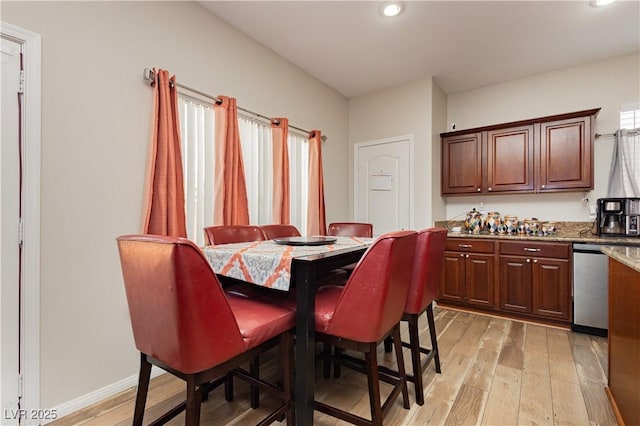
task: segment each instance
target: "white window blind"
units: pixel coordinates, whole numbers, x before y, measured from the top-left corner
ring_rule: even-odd
[[[290,211],[291,223],[295,225],[302,235],[307,235],[307,217],[309,177],[308,171],[309,153],[308,146],[309,148],[308,138],[289,131],[288,138],[288,148],[290,164],[290,192],[291,200]]]
[[[187,237],[199,245],[204,245],[204,233],[203,228],[211,224],[213,216],[214,194],[214,131],[215,123],[213,106],[181,94],[178,98],[181,134],[183,173],[185,193],[185,206]]]
[[[620,116],[620,129],[633,129],[640,128],[640,104],[635,105],[629,105],[621,107]]]
[[[640,105],[630,105],[621,107],[620,116],[620,129],[616,133],[612,164],[609,182],[609,186],[608,197],[640,197],[640,136],[639,132],[640,122]]]
[[[251,224],[261,225],[273,223],[272,217],[273,195],[273,157],[271,129],[269,124],[243,116],[238,117],[240,138],[241,142],[249,208],[249,215]]]
[[[214,191],[214,144],[215,124],[214,109],[211,104],[184,94],[178,95],[185,192],[185,206],[187,237],[200,246],[204,244],[204,227],[213,225]],[[238,122],[243,158],[251,224],[259,225],[272,223],[273,185],[272,138],[270,124],[247,116],[239,116]],[[306,226],[308,195],[308,137],[289,132],[288,141],[290,168],[291,223],[299,229],[302,235],[306,235]]]

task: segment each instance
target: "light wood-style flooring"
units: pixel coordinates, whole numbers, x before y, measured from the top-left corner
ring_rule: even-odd
[[[391,425],[461,424],[506,425],[615,425],[616,421],[605,394],[607,363],[607,339],[575,333],[566,330],[438,307],[435,311],[442,370],[442,374],[436,374],[432,363],[425,373],[425,404],[420,407],[415,402],[413,384],[409,384],[411,409],[405,410],[397,400],[384,423]],[[235,400],[229,403],[224,400],[223,388],[216,389],[202,406],[201,425],[245,425],[257,423],[274,403],[266,393],[261,396],[261,409],[249,409],[248,386],[237,379]],[[316,381],[316,398],[369,418],[367,384],[364,375],[343,368],[341,378],[324,380],[317,362]],[[135,387],[92,406],[58,420],[52,425],[131,425],[135,395]],[[185,397],[184,382],[164,374],[152,380],[145,416],[145,425],[178,403]],[[317,412],[313,423],[320,425],[334,425],[343,423]],[[394,365],[394,354],[385,354],[381,345],[379,351],[379,362],[390,367]],[[261,373],[267,379],[275,374],[275,363],[267,358]],[[426,347],[430,343],[425,316],[421,340]],[[184,424],[184,413],[170,421],[171,425]],[[411,371],[409,352],[405,350],[406,371]],[[382,383],[382,392],[388,392],[388,385]]]

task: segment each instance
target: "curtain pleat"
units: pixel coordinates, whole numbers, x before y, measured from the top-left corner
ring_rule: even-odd
[[[279,118],[275,120],[278,124],[272,123],[271,127],[272,131],[273,151],[273,210],[272,219],[273,223],[286,224],[290,224],[290,181],[289,162],[288,145],[287,141],[288,137],[288,118]]]
[[[145,212],[143,233],[172,236],[186,237],[183,176],[179,122],[177,107],[177,92],[175,88],[175,76],[169,77],[168,70],[154,70],[155,79],[154,86],[154,113],[147,171],[145,198]]]
[[[616,131],[609,183],[608,197],[640,197],[640,137],[639,133],[640,129],[634,129],[630,130],[623,129]]]
[[[317,130],[310,131],[309,142],[309,195],[307,221],[307,235],[326,235],[326,222],[324,196],[323,173],[321,132]]]
[[[249,225],[249,214],[247,194],[239,132],[236,99],[223,96],[219,96],[222,102],[215,105],[215,180],[214,225]]]

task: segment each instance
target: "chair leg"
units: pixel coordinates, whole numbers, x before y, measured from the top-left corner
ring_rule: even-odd
[[[225,400],[229,402],[234,400],[233,399],[234,386],[233,383],[233,375],[231,374],[227,374],[225,382]]]
[[[187,390],[186,413],[185,425],[190,426],[198,426],[200,422],[200,412],[202,396],[202,387],[197,386],[194,375],[189,375],[186,380],[187,384]]]
[[[441,368],[440,363],[439,352],[437,342],[437,335],[436,331],[433,310],[433,302],[427,306],[427,317],[431,340],[432,346],[432,351],[434,352],[434,356],[435,368],[437,373],[441,373]]]
[[[145,354],[141,353],[141,357],[139,377],[134,413],[133,426],[141,426],[143,421],[147,395],[148,391],[152,366],[147,360]]]
[[[258,387],[254,385],[250,385],[250,402],[251,408],[256,409],[259,407],[259,391]],[[251,376],[256,377],[254,378],[259,378],[259,370],[260,364],[259,357],[256,356],[250,360],[249,368]]]
[[[391,336],[388,336],[384,341],[384,352],[387,353],[391,353],[392,351],[393,340]]]
[[[380,381],[378,371],[376,347],[377,345],[374,343],[370,345],[367,353],[365,354],[366,368],[368,383],[370,404],[372,421],[372,425],[382,425],[382,410],[380,396]]]
[[[334,378],[339,378],[341,375],[341,364],[339,358],[340,354],[344,353],[344,348],[335,347],[334,370]]]
[[[416,396],[416,403],[421,406],[424,405],[422,370],[420,351],[420,347],[418,325],[418,315],[413,315],[408,319],[409,343],[411,353],[415,392]]]
[[[281,349],[283,353],[281,353],[280,358],[283,366],[282,370],[282,383],[285,402],[288,402],[289,408],[286,415],[287,425],[289,426],[295,424],[295,411],[293,408],[292,393],[293,395],[292,389],[294,365],[293,360],[293,336],[289,331],[281,337]]]
[[[403,399],[403,406],[406,410],[410,408],[408,394],[407,382],[402,347],[403,349],[400,332],[400,327],[398,323],[394,328],[392,334],[395,348],[397,364],[398,368],[399,379],[401,382],[401,388]]]
[[[324,379],[329,379],[330,375],[331,367],[331,345],[325,342],[323,345],[322,355],[323,363],[323,375]]]

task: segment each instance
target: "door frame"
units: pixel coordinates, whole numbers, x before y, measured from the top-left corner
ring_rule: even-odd
[[[365,147],[402,142],[407,141],[409,142],[409,220],[409,229],[414,229],[414,183],[415,179],[414,170],[414,134],[403,135],[356,143],[353,146],[353,156],[354,160],[353,165],[353,211],[354,217],[357,217],[358,211],[358,200],[359,196],[358,183],[358,171],[359,149]]]
[[[0,20],[0,32],[10,37],[23,45],[24,83],[22,130],[24,144],[23,149],[23,253],[22,276],[22,311],[20,321],[22,329],[21,353],[22,375],[22,399],[21,408],[28,413],[33,409],[40,409],[40,216],[41,137],[41,35]]]

